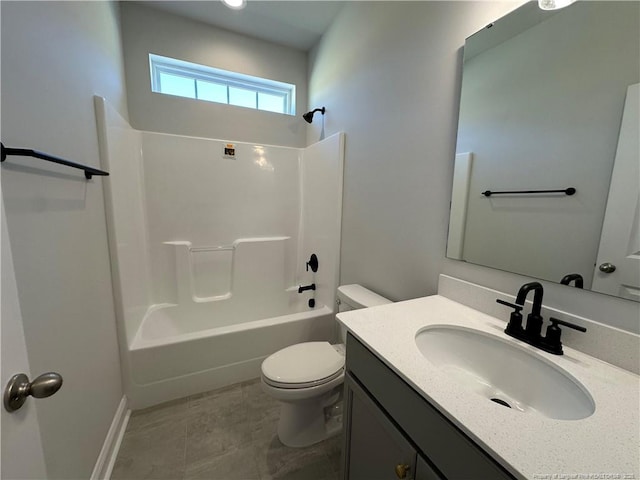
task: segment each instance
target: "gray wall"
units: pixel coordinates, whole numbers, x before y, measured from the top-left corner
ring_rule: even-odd
[[[353,2],[347,4],[311,55],[309,63],[309,105],[326,105],[325,132],[315,123],[310,126],[307,140],[310,144],[322,135],[343,130],[347,135],[346,142],[341,267],[341,284],[360,283],[394,300],[402,300],[436,293],[439,273],[446,273],[493,288],[514,292],[528,278],[446,259],[445,255],[461,80],[462,48],[466,37],[518,6],[522,2]],[[638,305],[628,301],[545,283],[545,304],[588,316],[594,305],[607,305],[612,316],[601,321],[633,330],[638,330]]]
[[[135,129],[236,141],[243,141],[297,147],[305,147],[306,125],[300,117],[307,103],[307,53],[298,50],[255,39],[134,3],[124,2],[122,6],[123,41],[130,123]],[[296,84],[296,116],[291,116],[160,94],[151,92],[149,66],[149,53],[284,82]]]
[[[445,249],[454,152],[461,56],[465,37],[515,6],[510,2],[495,3],[439,2],[350,2],[338,16],[310,57],[310,105],[326,105],[325,127],[327,135],[340,130],[346,131],[346,139],[341,274],[341,283],[360,282],[395,301],[435,293]],[[315,123],[310,126],[308,142],[315,141],[320,133]]]
[[[40,160],[10,157],[2,166],[2,189],[30,366],[34,375],[53,370],[63,374],[64,386],[54,397],[36,402],[47,469],[47,478],[86,478],[90,476],[121,397],[122,392],[101,177],[86,181],[81,171],[43,164]],[[106,2],[3,2],[1,6],[2,48],[1,56],[2,140],[7,146],[32,148],[98,167],[99,161],[93,98],[94,93],[105,96],[126,116],[126,106],[117,10]]]

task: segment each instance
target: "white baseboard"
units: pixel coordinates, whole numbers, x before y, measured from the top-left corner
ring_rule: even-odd
[[[93,471],[89,480],[109,480],[116,460],[117,456],[128,422],[131,412],[128,408],[128,401],[126,396],[123,396],[117,409],[110,427],[107,434]]]

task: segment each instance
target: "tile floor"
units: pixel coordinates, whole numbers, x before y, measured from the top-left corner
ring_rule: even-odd
[[[341,435],[302,450],[285,447],[278,439],[276,431],[279,412],[279,404],[261,391],[259,379],[207,393],[196,395],[132,413],[112,474],[112,480],[170,479],[189,480],[193,479],[228,480],[337,480],[339,476],[340,454],[342,439]]]

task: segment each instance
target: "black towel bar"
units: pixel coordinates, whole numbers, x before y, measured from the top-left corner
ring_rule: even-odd
[[[83,170],[86,178],[91,179],[93,175],[108,176],[108,172],[84,165],[73,162],[41,152],[29,149],[10,148],[4,146],[4,144],[0,143],[1,149],[1,161],[4,162],[7,156],[28,156],[63,165]]]
[[[489,197],[493,195],[508,194],[529,194],[552,193],[563,193],[569,196],[574,195],[577,191],[574,187],[570,187],[565,189],[545,190],[533,190],[511,191],[495,191],[487,190],[481,193],[486,197]]]

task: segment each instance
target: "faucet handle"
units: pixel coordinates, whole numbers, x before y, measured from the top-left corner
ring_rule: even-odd
[[[565,321],[550,317],[549,320],[552,324],[546,328],[546,336],[542,340],[540,346],[545,351],[558,355],[562,355],[563,353],[561,338],[561,330],[558,325],[559,324],[582,332],[586,332],[586,328]]]
[[[514,310],[518,313],[524,308],[522,305],[514,304],[501,299],[496,299],[496,302],[509,307],[514,308]]]
[[[319,265],[318,259],[316,255],[317,254],[311,254],[310,259],[306,264],[306,271],[310,271],[309,270],[310,267],[313,273],[317,272]]]
[[[550,317],[549,319],[552,324],[557,326],[559,324],[582,332],[586,332],[587,330],[586,328],[569,322]]]
[[[524,307],[518,304],[514,304],[500,299],[496,299],[496,302],[514,309],[510,316],[508,325],[505,329],[505,333],[516,338],[520,338],[523,332],[522,323],[523,317],[521,313],[520,313]]]

